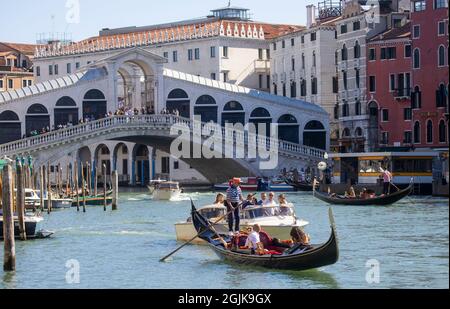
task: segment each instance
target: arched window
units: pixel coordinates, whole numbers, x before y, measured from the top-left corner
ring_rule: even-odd
[[[436,92],[436,107],[446,107],[447,102],[447,98],[448,94],[447,94],[445,85],[444,84],[440,84],[438,89]]]
[[[418,122],[417,121],[414,125],[414,143],[420,143],[421,137],[420,127],[420,123]]]
[[[312,55],[313,59],[313,67],[316,67],[316,53],[314,50]]]
[[[344,61],[348,60],[348,53],[347,49],[346,44],[344,44],[342,49],[341,52],[341,57],[342,61]]]
[[[306,81],[305,79],[301,79],[300,88],[301,93],[301,97],[305,97],[307,94],[307,88]]]
[[[295,81],[291,81],[290,88],[290,94],[291,98],[296,98],[297,96],[297,85]]]
[[[356,58],[360,58],[361,54],[361,50],[360,45],[358,41],[355,42],[354,51],[354,57]]]
[[[446,141],[446,127],[445,122],[444,120],[440,120],[439,125],[439,142],[441,143],[445,143]]]
[[[413,61],[413,68],[416,69],[420,68],[420,51],[417,47],[415,50],[414,48]]]
[[[411,100],[412,104],[412,109],[420,109],[421,107],[421,91],[419,86],[415,86],[414,91],[412,94]]]
[[[201,121],[204,122],[209,122],[211,121],[217,123],[218,117],[218,108],[216,104],[216,102],[214,98],[208,95],[203,95],[198,98],[196,102],[196,106],[194,108],[194,115],[198,115],[201,117]]]
[[[358,99],[355,103],[355,115],[361,115],[361,103]]]
[[[359,127],[355,130],[355,136],[358,137],[362,137],[363,133],[362,129]]]
[[[188,99],[188,95],[184,90],[180,89],[175,89],[171,91],[168,96],[168,99]]]
[[[428,120],[427,123],[427,130],[426,134],[427,138],[427,143],[433,143],[433,124],[431,120]]]
[[[318,91],[318,87],[317,78],[315,77],[314,76],[311,80],[311,89],[312,95],[317,95]]]
[[[250,116],[249,122],[254,124],[256,129],[256,134],[259,134],[264,135],[264,133],[259,131],[259,126],[261,125],[265,125],[265,134],[268,138],[270,136],[270,132],[272,120],[272,118],[269,112],[269,111],[264,108],[255,108],[257,109],[253,110]]]
[[[314,120],[307,123],[304,129],[303,138],[303,144],[306,146],[312,147],[325,150],[326,148],[326,131],[324,125],[319,121]]]
[[[440,47],[439,45],[438,54],[438,66],[445,66],[445,57],[446,59],[445,51],[445,47],[441,45]]]
[[[347,138],[351,136],[350,131],[350,129],[349,128],[345,128],[343,131],[342,136],[345,138]]]
[[[75,101],[70,97],[66,96],[64,96],[59,99],[56,104],[57,107],[75,107],[77,106]]]
[[[342,113],[342,117],[348,117],[350,115],[349,110],[349,106],[348,102],[344,100],[343,104]]]
[[[305,57],[304,53],[302,53],[301,58],[302,65],[301,63],[302,66],[302,69],[305,69]]]
[[[92,120],[96,120],[101,119],[105,117],[107,112],[107,102],[104,94],[100,90],[96,89],[92,89],[87,92],[84,97],[83,102],[83,118],[88,118]]]
[[[48,110],[47,109],[44,105],[40,104],[33,104],[35,105],[30,106],[27,111],[27,114],[48,114]]]
[[[299,125],[297,120],[293,115],[287,114],[282,116],[278,119],[278,131],[279,139],[285,141],[294,143],[298,144],[299,142]]]
[[[166,102],[166,108],[168,112],[178,111],[178,112],[181,117],[190,118],[190,101],[188,95],[184,90],[180,89],[174,89],[169,93],[168,98]]]
[[[245,112],[243,107],[239,102],[235,101],[230,101],[225,105],[224,110],[222,114],[222,126],[225,126],[226,123],[236,124],[239,123],[243,125],[245,125]]]
[[[19,116],[15,112],[11,111],[5,111],[0,114],[0,144],[8,143],[14,141],[18,140],[22,138],[21,134],[21,124],[19,120]]]

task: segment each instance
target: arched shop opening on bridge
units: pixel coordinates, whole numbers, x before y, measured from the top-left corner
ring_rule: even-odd
[[[28,108],[26,117],[26,135],[31,136],[34,131],[38,132],[49,131],[50,129],[50,116],[47,109],[44,105],[40,104],[34,104]]]
[[[132,181],[133,185],[139,185],[144,186],[149,183],[150,179],[150,169],[151,165],[150,154],[149,150],[147,146],[143,145],[136,144],[133,150],[132,171]]]
[[[307,123],[304,129],[303,138],[303,144],[306,146],[312,147],[324,150],[326,150],[327,143],[326,136],[326,131],[324,125],[319,121],[314,120],[316,121],[311,121]]]
[[[293,143],[299,143],[299,124],[297,120],[293,115],[287,114],[282,116],[278,119],[278,138],[281,140]]]
[[[84,97],[83,102],[83,118],[85,119],[96,120],[101,119],[106,117],[107,111],[107,102],[105,96],[102,91],[96,89],[92,89],[87,92]]]
[[[190,118],[190,100],[188,95],[185,90],[179,89],[173,89],[169,94],[166,103],[166,109],[171,113],[175,111],[176,109],[181,117]]]
[[[107,145],[103,144],[101,144],[96,148],[94,156],[94,172],[96,176],[99,183],[102,183],[103,181],[102,169],[104,164],[106,167],[106,175],[112,175],[111,174],[111,152]],[[109,176],[108,176],[106,180],[109,181]]]
[[[81,180],[81,170],[83,166],[83,172],[85,176],[85,179],[87,179],[86,177],[88,170],[86,166],[88,162],[90,164],[92,161],[92,155],[90,150],[89,147],[85,146],[87,147],[83,147],[78,150],[77,158],[78,158],[79,179]]]
[[[217,123],[218,121],[218,107],[214,98],[209,95],[201,95],[197,100],[194,109],[194,115],[196,115],[200,116],[202,122],[209,122],[211,121]]]
[[[122,143],[118,143],[115,147],[114,149],[113,156],[113,169],[118,171],[119,182],[121,185],[125,184],[129,184],[130,180],[129,173],[129,166],[128,168],[129,160],[129,150],[126,144]]]
[[[68,96],[64,96],[59,99],[56,104],[54,111],[54,122],[55,128],[61,125],[65,125],[69,124],[76,125],[79,123],[79,110],[76,103],[72,98]]]
[[[222,126],[225,126],[227,122],[228,123],[232,124],[236,124],[241,123],[239,124],[245,125],[245,111],[243,107],[239,102],[235,101],[229,101],[224,107],[224,109],[222,113]]]
[[[272,118],[269,112],[269,111],[264,108],[255,108],[257,109],[253,110],[250,116],[249,122],[255,125],[256,129],[256,134],[260,134],[265,136],[270,137],[271,129]],[[265,134],[264,133],[259,131],[259,126],[261,125],[265,126]]]
[[[10,142],[21,139],[21,123],[19,117],[15,112],[11,111],[5,111],[0,114],[0,144],[2,144]]]

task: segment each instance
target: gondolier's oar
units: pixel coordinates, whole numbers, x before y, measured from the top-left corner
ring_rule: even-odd
[[[193,241],[198,237],[201,236],[209,230],[207,229],[203,231],[202,231],[195,236],[190,240],[182,245],[172,252],[161,259],[160,258],[160,262],[164,262],[166,260],[174,254],[189,244]],[[220,218],[212,224],[209,224],[209,226],[213,232],[215,232],[219,237],[223,241],[224,241],[214,228],[213,226],[217,224],[229,215],[235,211],[235,209],[233,209],[225,215]],[[192,201],[191,199],[191,203],[193,203]]]

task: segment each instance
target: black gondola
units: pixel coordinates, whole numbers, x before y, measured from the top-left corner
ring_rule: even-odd
[[[226,261],[237,263],[243,265],[247,265],[263,267],[275,269],[292,270],[303,270],[312,269],[334,264],[338,261],[339,254],[338,245],[333,215],[330,208],[329,214],[331,229],[331,235],[328,241],[321,245],[314,245],[310,248],[306,250],[295,247],[288,249],[283,253],[278,255],[271,254],[261,255],[250,254],[249,252],[242,252],[245,250],[231,250],[226,248],[216,232],[211,227],[211,223],[200,214],[192,203],[192,219],[197,232],[202,233],[199,237],[206,241],[219,257]],[[225,242],[231,242],[231,237],[224,235],[220,235]]]
[[[300,182],[292,180],[285,178],[285,180],[286,184],[291,185],[297,191],[302,191],[309,192],[313,191],[313,184],[308,183],[304,182]]]
[[[333,197],[326,193],[322,193],[314,190],[313,195],[317,198],[327,203],[335,205],[361,206],[368,205],[384,205],[384,206],[393,204],[404,198],[412,193],[413,189],[413,182],[408,187],[402,190],[397,191],[388,195],[371,198],[367,199],[355,198],[348,198],[336,196]]]

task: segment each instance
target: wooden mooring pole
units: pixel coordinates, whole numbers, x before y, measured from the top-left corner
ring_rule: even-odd
[[[4,263],[3,267],[4,271],[15,271],[15,241],[14,228],[13,205],[13,194],[14,190],[13,185],[13,170],[11,164],[8,164],[4,166],[2,173],[2,199],[3,221],[4,254]]]
[[[104,211],[108,210],[107,209],[107,183],[106,164],[103,164],[102,167],[103,185],[103,199]]]
[[[78,162],[75,162],[74,167],[75,167],[73,172],[74,182],[76,193],[76,200],[77,210],[78,212],[80,211],[80,207],[79,190],[78,172]]]
[[[40,166],[39,174],[40,180],[39,187],[40,185],[40,208],[42,212],[44,209],[44,173],[44,166]]]
[[[97,196],[98,194],[98,177],[97,166],[95,166],[93,167],[94,173],[94,196]]]
[[[26,240],[26,234],[24,218],[25,216],[25,187],[26,169],[23,167],[21,162],[19,161],[16,167],[16,175],[17,179],[16,184],[17,184],[16,199],[17,210],[20,238],[22,240]]]
[[[47,166],[47,213],[49,214],[51,213],[52,195],[52,191],[51,193],[52,188],[51,183],[50,163],[48,163]]]
[[[81,170],[82,184],[82,189],[83,207],[83,212],[86,212],[86,180],[84,174],[84,167],[82,162],[81,166]]]
[[[112,211],[117,210],[118,206],[118,174],[117,170],[114,170],[112,173],[112,191],[113,189],[112,196]]]

